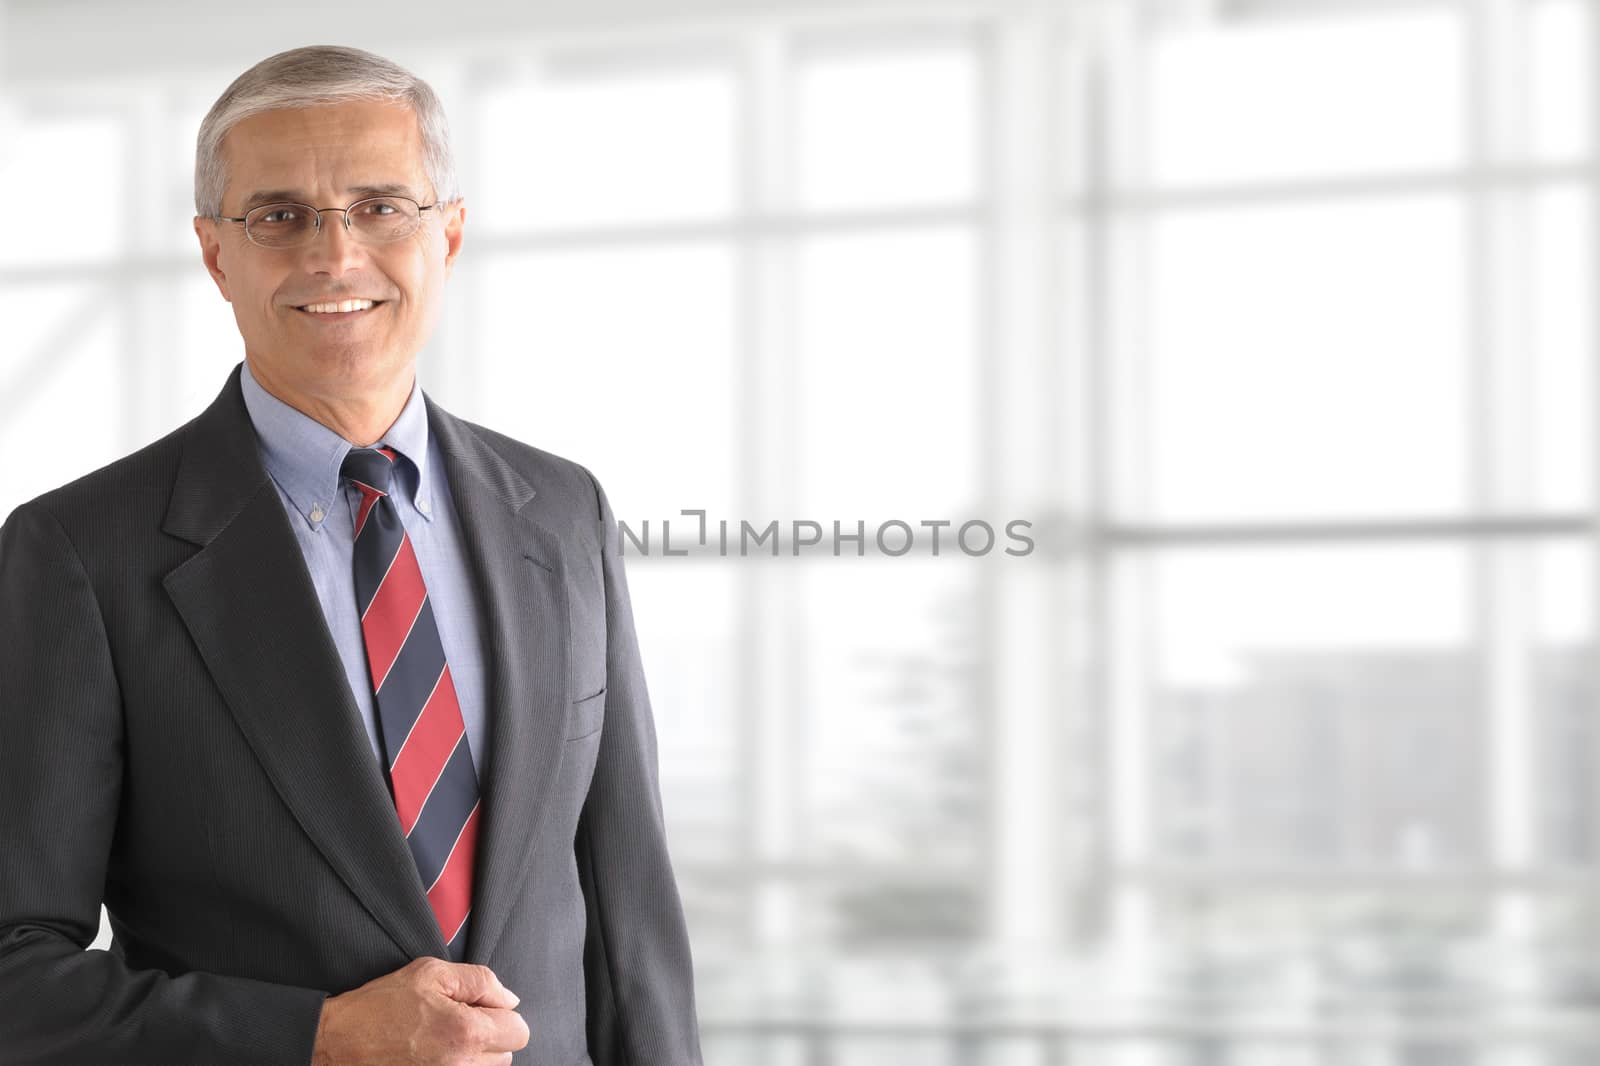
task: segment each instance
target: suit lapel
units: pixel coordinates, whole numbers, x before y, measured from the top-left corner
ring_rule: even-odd
[[[483,815],[466,960],[487,964],[526,879],[539,827],[559,773],[565,737],[568,618],[563,562],[556,537],[532,519],[525,507],[537,492],[466,424],[428,401],[430,431],[438,438],[473,575],[488,652],[489,759],[480,787]]]
[[[443,955],[445,946],[422,889],[378,764],[373,754],[303,557],[275,488],[260,461],[236,369],[218,398],[192,425],[165,525],[166,531],[203,547],[168,574],[163,581],[242,732],[287,806],[336,872],[408,956]]]
[[[201,547],[163,581],[247,741],[297,821],[340,877],[408,956],[445,956],[444,941],[429,908],[301,553],[276,490],[262,465],[235,368],[220,395],[191,425],[164,529]],[[526,879],[542,813],[547,809],[564,750],[568,619],[563,563],[557,538],[523,510],[537,492],[468,426],[426,398],[430,429],[439,441],[473,577],[487,653],[489,753],[480,792],[483,808],[467,958],[486,963]]]

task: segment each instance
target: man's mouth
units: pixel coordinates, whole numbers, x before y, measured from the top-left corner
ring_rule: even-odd
[[[296,309],[305,313],[336,318],[346,317],[363,313],[381,305],[387,301],[364,299],[349,299],[347,300],[313,303],[298,306]]]

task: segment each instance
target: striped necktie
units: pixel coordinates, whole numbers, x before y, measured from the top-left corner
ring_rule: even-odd
[[[355,525],[353,560],[354,584],[390,787],[400,823],[453,961],[464,959],[479,814],[478,786],[460,707],[416,554],[390,495],[397,453],[388,446],[349,450],[340,473],[354,483],[362,497]]]

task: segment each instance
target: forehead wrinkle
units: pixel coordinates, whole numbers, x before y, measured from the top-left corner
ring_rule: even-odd
[[[422,204],[422,194],[406,182],[364,182],[341,187],[341,207],[358,200],[374,196],[396,195],[408,197]],[[265,204],[290,202],[309,205],[309,199],[312,195],[298,188],[285,188],[255,190],[244,200],[242,208],[247,211],[251,208]]]
[[[340,207],[358,198],[364,188],[382,189],[365,195],[392,192],[425,202],[426,172],[420,127],[408,108],[360,103],[267,111],[242,120],[223,137],[222,150],[231,188],[252,190],[241,211],[265,202],[291,201],[305,203],[326,194],[309,192],[308,188],[324,188],[323,175],[330,179],[325,186],[346,193]],[[292,191],[297,195],[262,197],[257,193]],[[353,179],[342,185],[335,184],[341,175]]]

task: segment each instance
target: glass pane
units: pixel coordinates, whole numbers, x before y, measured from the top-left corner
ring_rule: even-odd
[[[745,652],[737,606],[741,571],[737,566],[641,557],[627,560],[627,576],[657,734],[662,798],[676,877],[697,946],[744,944],[748,920],[748,871],[739,867],[748,835],[749,802],[744,792],[741,735],[748,722],[736,712],[735,698]]]
[[[1600,932],[1600,903],[1593,893],[1579,893],[1570,896],[1549,898],[1541,906],[1529,938],[1529,945],[1543,973],[1543,995],[1551,1008],[1581,1013],[1592,1018],[1600,1006],[1600,960],[1592,948]],[[1580,1066],[1593,1058],[1593,1048],[1584,1048],[1570,1057],[1558,1060],[1563,1066]]]
[[[1465,865],[1484,858],[1485,793],[1481,677],[1469,640],[1468,555],[1458,547],[1406,546],[1361,548],[1287,547],[1172,551],[1122,564],[1123,638],[1132,642],[1138,688],[1149,700],[1149,768],[1158,855],[1235,865],[1426,869]]]
[[[1172,519],[1435,514],[1467,506],[1467,362],[1464,344],[1463,214],[1455,198],[1428,195],[1369,202],[1213,209],[1164,216],[1148,222],[1150,263],[1142,328],[1151,358],[1147,382],[1133,356],[1113,359],[1117,415],[1130,427],[1142,414],[1149,427],[1121,438],[1120,510]],[[1139,229],[1126,233],[1123,254],[1134,252]]]
[[[112,288],[102,285],[46,285],[0,287],[0,322],[5,322],[5,343],[0,348],[0,517],[24,501],[112,461],[132,447],[126,428],[123,371],[126,355],[118,341],[119,305]]]
[[[129,226],[103,207],[130,188],[126,176],[126,132],[119,118],[99,115],[34,115],[20,108],[0,131],[0,190],[49,208],[7,211],[7,238],[0,242],[0,266],[40,266],[65,263],[84,263],[114,258],[126,248]]]
[[[194,273],[175,282],[172,295],[178,311],[169,320],[158,324],[163,334],[160,351],[164,377],[170,384],[174,425],[193,417],[216,397],[233,366],[244,358],[244,347],[230,303],[226,301],[198,261],[197,252]],[[431,387],[424,377],[423,387]]]
[[[1596,790],[1600,777],[1600,728],[1595,719],[1597,683],[1600,679],[1600,658],[1596,657],[1593,608],[1595,595],[1594,544],[1588,539],[1543,547],[1530,555],[1535,629],[1529,650],[1533,708],[1537,723],[1536,757],[1541,859],[1555,866],[1600,866],[1600,802]]]
[[[924,945],[976,936],[982,920],[976,885],[985,836],[982,815],[986,779],[979,684],[983,635],[976,612],[977,564],[943,557],[874,561],[800,562],[805,607],[801,705],[805,719],[804,773],[811,857],[826,871],[818,921],[834,943],[862,947],[890,943]]]
[[[1484,1064],[1506,1060],[1479,1057],[1471,1041],[1385,1040],[1381,1034],[1386,1023],[1403,1035],[1405,1021],[1489,1020],[1481,1015],[1494,993],[1496,974],[1483,949],[1494,933],[1494,907],[1475,893],[1353,891],[1313,895],[1243,887],[1225,892],[1194,891],[1163,896],[1156,910],[1150,996],[1151,1021],[1268,1022],[1293,1026],[1345,1028],[1346,1041],[1295,1055],[1295,1045],[1252,1048],[1248,1038],[1226,1041],[1236,1051],[1225,1061],[1258,1063]]]
[[[974,238],[967,228],[946,228],[915,233],[831,235],[807,239],[800,247],[796,371],[801,377],[802,435],[795,452],[804,463],[798,514],[825,525],[837,518],[853,531],[855,521],[897,518],[916,526],[920,520],[958,518],[977,503],[979,379],[975,304],[977,283]]]
[[[658,221],[729,214],[734,208],[736,104],[732,77],[723,69],[685,66],[628,71],[562,71],[484,92],[478,118],[477,171],[462,175],[472,217],[484,231],[496,233],[533,228]]]
[[[1360,888],[1314,894],[1255,886],[1224,891],[1188,890],[1161,894],[1155,909],[1147,978],[1128,1005],[1147,1026],[1175,1028],[1169,1058],[1109,1058],[1130,1064],[1235,1062],[1263,1066],[1412,1066],[1580,1066],[1594,1059],[1586,1031],[1597,1002],[1592,944],[1597,915],[1589,895],[1539,894],[1525,907],[1471,890],[1409,888],[1401,891]],[[1255,1030],[1261,1037],[1182,1035],[1184,1023]],[[1271,1031],[1304,1034],[1304,1040],[1269,1040]],[[1570,1042],[1560,1034],[1586,1035]]]
[[[978,179],[977,131],[978,67],[971,45],[952,43],[891,51],[827,50],[804,57],[798,73],[798,197],[801,207],[822,210],[967,201],[976,195]]]
[[[1531,94],[1529,147],[1533,157],[1543,160],[1564,160],[1579,158],[1593,149],[1593,119],[1594,42],[1589,23],[1594,16],[1593,6],[1577,0],[1533,0],[1528,9],[1529,21],[1524,62]]]
[[[191,96],[180,101],[165,93],[138,110],[138,127],[131,131],[139,148],[133,154],[135,188],[142,182],[145,199],[142,210],[125,222],[128,242],[143,254],[162,255],[174,252],[202,270],[199,247],[193,227],[195,146],[198,129],[210,102],[198,107]]]
[[[1452,166],[1463,161],[1463,45],[1459,15],[1451,10],[1404,10],[1347,16],[1291,18],[1234,25],[1212,21],[1162,35],[1151,48],[1149,100],[1151,181],[1160,185],[1316,176]]]
[[[1593,253],[1592,193],[1582,187],[1564,186],[1532,193],[1532,226],[1528,270],[1523,280],[1531,297],[1528,359],[1510,359],[1532,376],[1535,415],[1531,420],[1533,459],[1529,489],[1532,504],[1559,509],[1584,509],[1594,498],[1594,413],[1596,404],[1594,378],[1593,302],[1597,284]]]
[[[199,127],[212,102],[212,98],[190,92],[177,92],[168,98],[167,105],[161,112],[162,124],[150,144],[161,152],[161,159],[153,165],[161,182],[155,214],[156,238],[149,243],[152,251],[171,252],[188,257],[198,271],[203,272],[198,242],[193,227],[195,150]]]
[[[483,354],[483,423],[589,467],[603,484],[619,519],[638,531],[646,518],[658,537],[660,520],[676,517],[681,508],[706,508],[712,516],[733,516],[735,373],[733,361],[734,258],[725,245],[699,244],[667,247],[579,250],[480,260],[478,270],[466,278],[476,346]]]

